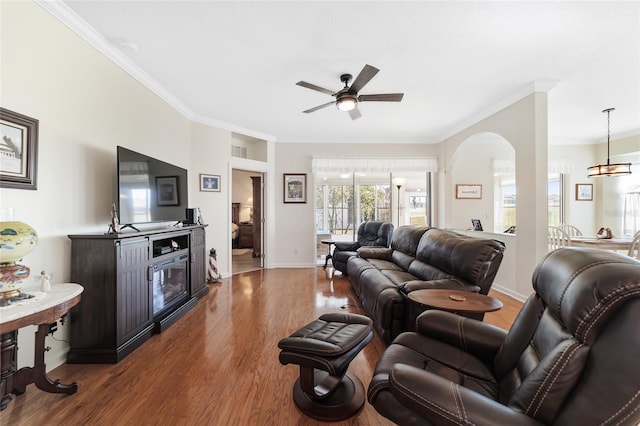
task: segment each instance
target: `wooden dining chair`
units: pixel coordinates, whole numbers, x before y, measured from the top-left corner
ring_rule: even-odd
[[[548,226],[548,230],[547,235],[548,236],[549,252],[557,249],[563,247],[571,246],[571,242],[569,234],[562,229],[558,227],[552,226]]]
[[[560,228],[566,232],[570,237],[575,236],[581,236],[583,235],[581,231],[576,227],[572,225],[566,224],[562,224],[558,226]]]
[[[628,252],[628,256],[638,259],[640,259],[640,231],[637,231],[634,236]]]

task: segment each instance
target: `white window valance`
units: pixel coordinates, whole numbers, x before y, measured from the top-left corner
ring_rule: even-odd
[[[394,157],[354,157],[343,156],[339,157],[314,157],[312,160],[312,171],[315,173],[338,173],[367,172],[371,173],[378,172],[400,172],[404,173],[413,172],[437,172],[437,159],[430,157],[402,158]]]
[[[499,175],[511,175],[515,174],[515,160],[493,160],[493,173]]]
[[[548,173],[563,174],[571,174],[573,171],[573,162],[570,160],[560,159],[558,160],[549,160],[548,165]]]
[[[570,174],[573,170],[573,162],[570,160],[559,159],[561,160],[550,160],[548,163],[548,174]],[[493,160],[493,168],[494,174],[507,175],[515,174],[515,160]]]

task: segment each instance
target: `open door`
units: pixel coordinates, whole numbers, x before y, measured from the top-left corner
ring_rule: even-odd
[[[232,266],[231,273],[234,274],[263,268],[263,222],[263,173],[236,169],[232,169],[232,201],[231,205],[232,231]]]

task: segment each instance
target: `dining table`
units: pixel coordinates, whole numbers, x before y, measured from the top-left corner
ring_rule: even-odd
[[[612,238],[599,238],[595,236],[571,236],[570,238],[572,246],[598,248],[607,250],[624,251],[628,251],[633,240],[633,236],[615,236]]]

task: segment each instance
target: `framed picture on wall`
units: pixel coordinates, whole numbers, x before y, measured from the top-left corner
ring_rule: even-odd
[[[156,177],[156,183],[157,205],[160,206],[175,206],[179,205],[178,180],[178,176],[167,176],[165,177]]]
[[[593,201],[593,184],[576,184],[575,192],[575,196],[577,201]]]
[[[306,174],[284,174],[284,185],[283,189],[284,195],[284,203],[306,203]]]
[[[36,190],[37,185],[38,120],[23,115],[0,107],[0,187]]]
[[[482,184],[456,184],[456,199],[482,199]]]
[[[220,180],[220,176],[216,175],[200,174],[200,191],[207,192],[221,192]]]

